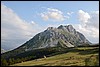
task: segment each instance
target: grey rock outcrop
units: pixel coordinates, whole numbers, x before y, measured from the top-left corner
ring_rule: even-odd
[[[49,27],[44,31],[40,33],[39,33],[36,35],[31,39],[21,46],[20,47],[20,48],[27,47],[25,48],[24,49],[28,48],[27,49],[29,50],[36,49],[44,48],[49,47],[53,47],[58,46],[58,43],[60,43],[62,47],[76,47],[80,45],[83,45],[84,43],[89,44],[91,44],[85,37],[83,34],[75,30],[72,25],[65,26],[61,25],[57,28],[51,27]]]

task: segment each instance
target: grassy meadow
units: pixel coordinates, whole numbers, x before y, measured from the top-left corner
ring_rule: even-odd
[[[19,63],[11,65],[12,66],[99,66],[99,47],[78,47],[73,49],[72,49],[68,52],[66,52],[62,54],[55,55],[50,57],[42,58],[37,59],[29,61]]]

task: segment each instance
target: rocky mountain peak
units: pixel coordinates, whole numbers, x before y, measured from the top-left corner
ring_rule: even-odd
[[[38,34],[31,39],[27,42],[24,44],[23,45],[24,48],[26,46],[28,50],[36,49],[50,47],[58,46],[59,43],[62,47],[74,47],[79,45],[83,45],[83,43],[87,43],[90,44],[90,43],[85,37],[82,33],[80,33],[74,29],[72,25],[69,25],[65,26],[61,25],[57,28],[51,27],[49,27],[44,31]]]
[[[49,31],[52,30],[56,30],[58,28],[53,27],[49,27],[45,30]]]
[[[57,28],[60,29],[65,28],[63,27],[65,26],[61,25]]]
[[[71,25],[66,26],[69,28],[73,28],[73,26]]]
[[[52,30],[54,28],[52,27],[48,27],[47,30]]]
[[[76,34],[76,31],[72,25],[69,25],[65,26],[61,25],[56,29],[61,29],[71,33],[74,34]]]
[[[72,25],[68,25],[67,27],[68,31],[74,34],[76,33],[76,31],[73,27]]]

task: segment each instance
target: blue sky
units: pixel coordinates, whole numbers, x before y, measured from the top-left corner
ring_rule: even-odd
[[[7,47],[6,43],[8,43],[8,40],[10,45],[11,44],[10,41],[15,40],[12,38],[15,38],[18,42],[13,41],[16,45],[12,47],[9,47],[9,49],[16,48],[14,47],[19,46],[23,43],[24,43],[29,39],[39,32],[45,30],[47,27],[52,26],[56,27],[62,24],[66,25],[68,24],[72,24],[75,28],[76,29],[85,35],[87,39],[93,43],[95,43],[99,42],[99,28],[97,28],[99,23],[98,21],[99,15],[99,1],[2,1],[1,16],[2,21],[1,25],[2,33],[2,43],[3,49],[6,45]],[[19,34],[15,34],[14,32],[16,31],[14,29],[18,30]],[[25,36],[23,35],[21,35],[23,32],[26,33]],[[14,26],[16,25],[14,24],[19,25],[20,23],[20,27]],[[25,38],[18,38],[18,36],[25,37]],[[13,17],[13,19],[12,21],[8,19],[12,19],[9,17]],[[14,18],[14,16],[19,18],[18,19]],[[16,22],[17,20],[21,22],[18,23]],[[6,35],[8,39],[6,39],[5,35]],[[10,35],[14,35],[16,36],[11,36],[10,38]],[[92,27],[93,27],[93,29],[89,29]],[[22,23],[23,29],[21,26]],[[91,32],[95,32],[96,33],[91,33]],[[24,30],[20,30],[20,28],[22,29]],[[6,32],[8,33],[10,34],[6,34]],[[5,18],[6,20],[6,21],[4,20]],[[7,13],[6,15],[4,14]],[[98,22],[93,22],[96,21]],[[33,27],[32,25],[33,23]],[[87,25],[87,29],[86,27]],[[3,45],[5,44],[5,46]],[[11,10],[13,11],[10,11]],[[15,20],[15,23],[14,22]]]
[[[92,11],[96,11],[99,10],[99,5],[98,1],[77,1],[79,2],[75,1],[53,1],[55,2],[51,1],[8,1],[10,2],[6,1],[8,2],[3,2],[5,5],[13,10],[14,10],[15,14],[16,12],[17,14],[18,15],[23,19],[29,22],[32,20],[37,21],[37,23],[42,24],[43,25],[47,23],[44,23],[44,24],[39,21],[38,19],[39,15],[38,17],[37,13],[40,13],[46,10],[46,9],[45,8],[54,8],[61,10],[63,12],[65,13],[63,14],[67,14],[67,12],[74,11],[72,12],[76,12],[81,9],[82,10],[84,10],[88,12]],[[69,20],[65,21],[67,24],[67,22],[78,23],[78,20],[77,22],[76,17],[74,17]],[[45,21],[40,20],[43,22]],[[76,14],[72,15],[75,16],[75,15]],[[41,7],[46,7],[44,8]]]

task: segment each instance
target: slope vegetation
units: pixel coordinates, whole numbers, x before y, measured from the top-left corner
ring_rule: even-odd
[[[78,48],[74,48],[66,49],[65,52],[64,50],[62,54],[58,52],[58,54],[53,56],[41,58],[29,61],[25,62],[23,62],[12,65],[10,66],[99,66],[99,52],[98,54],[99,50],[99,47],[76,47]]]

